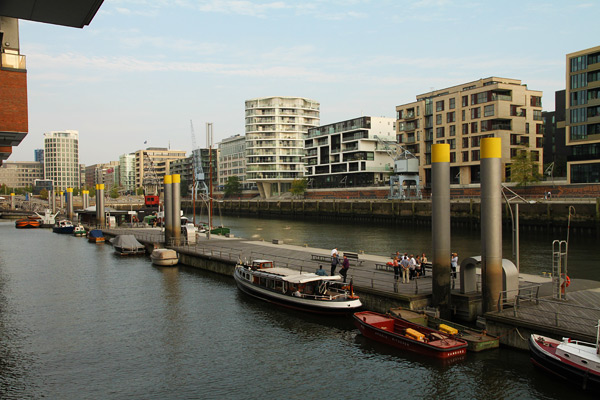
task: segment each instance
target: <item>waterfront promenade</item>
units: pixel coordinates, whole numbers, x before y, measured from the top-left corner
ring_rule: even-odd
[[[591,342],[595,341],[595,326],[600,318],[600,281],[573,279],[568,291],[568,301],[559,301],[551,298],[551,279],[547,276],[520,274],[519,283],[521,289],[515,298],[500,311],[485,314],[489,333],[501,336],[502,343],[514,347],[527,349],[527,339],[531,333],[540,333],[558,337],[571,337]],[[332,249],[282,244],[213,235],[210,239],[200,235],[196,244],[180,246],[169,246],[179,251],[182,264],[231,276],[236,261],[263,258],[272,260],[278,265],[302,271],[314,272],[320,264],[329,272],[329,262],[313,260],[314,256],[322,256],[326,261]],[[352,261],[347,280],[352,279],[355,289],[367,309],[386,313],[390,308],[399,306],[415,309],[422,309],[430,305],[432,287],[431,274],[429,270],[426,276],[404,284],[394,281],[393,272],[377,269],[376,264],[385,264],[391,258],[370,254],[359,254],[359,262]],[[135,229],[116,229],[104,230],[108,235],[133,234],[149,247],[164,242],[164,237],[159,228]],[[461,295],[458,278],[452,290],[453,304],[464,304],[465,298],[475,302],[481,293]],[[339,248],[340,253],[354,250]]]

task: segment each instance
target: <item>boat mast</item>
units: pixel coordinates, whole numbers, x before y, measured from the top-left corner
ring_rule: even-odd
[[[207,146],[209,149],[209,213],[208,211],[209,219],[209,231],[212,230],[212,222],[213,200],[213,182],[212,153],[213,131],[213,123],[206,123],[207,135]]]

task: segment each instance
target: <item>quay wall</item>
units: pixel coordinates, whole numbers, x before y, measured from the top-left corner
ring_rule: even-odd
[[[284,200],[237,199],[219,201],[215,207],[215,213],[220,213],[224,215],[298,219],[321,219],[359,221],[392,224],[410,223],[420,225],[430,225],[432,210],[430,201],[426,200],[413,201],[391,200],[337,200],[288,199]],[[593,233],[600,234],[600,198],[588,202],[542,201],[531,204],[519,204],[519,223],[521,228],[527,230],[566,231],[569,220],[569,210],[571,210],[571,219],[570,224],[572,232]],[[481,209],[479,199],[451,201],[451,220],[453,225],[479,228]],[[511,209],[505,202],[503,208],[503,224],[511,225]],[[191,211],[191,201],[185,199],[182,203],[182,208],[186,213]],[[512,212],[516,209],[513,203]]]

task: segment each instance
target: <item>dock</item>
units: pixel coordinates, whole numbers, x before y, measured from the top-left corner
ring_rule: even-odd
[[[600,317],[600,282],[573,279],[565,302],[551,299],[551,278],[520,273],[519,282],[520,292],[509,304],[504,304],[501,311],[485,313],[486,327],[489,334],[500,336],[502,344],[527,350],[527,341],[531,333],[537,333],[558,338],[567,337],[595,343],[596,326]],[[268,259],[274,261],[275,265],[305,272],[315,272],[320,264],[329,273],[331,250],[311,247],[285,244],[278,240],[270,242],[212,235],[210,239],[199,235],[196,244],[169,247],[180,253],[180,263],[231,277],[237,260]],[[426,308],[430,303],[432,291],[432,278],[430,270],[424,277],[413,279],[407,285],[395,280],[393,272],[380,267],[391,259],[384,256],[359,253],[357,260],[351,260],[347,280],[352,282],[366,309],[384,313],[397,306],[414,310]],[[109,236],[121,234],[132,234],[149,249],[164,243],[164,235],[159,228],[128,228],[124,229],[105,229],[104,233]],[[455,306],[455,315],[460,317],[462,309],[472,307],[480,293],[460,294],[459,279],[455,279],[452,288],[452,302]],[[345,252],[357,254],[350,249],[337,249],[341,255]]]

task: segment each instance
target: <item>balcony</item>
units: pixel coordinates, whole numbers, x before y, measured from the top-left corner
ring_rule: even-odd
[[[9,53],[1,53],[1,60],[0,67],[4,69],[26,70],[26,59],[24,55],[13,54]]]

